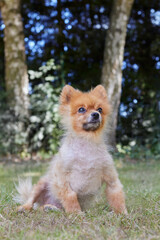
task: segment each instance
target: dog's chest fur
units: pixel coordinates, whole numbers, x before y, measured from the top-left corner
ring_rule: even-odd
[[[107,161],[107,154],[109,155],[103,143],[99,144],[97,144],[93,142],[88,141],[82,138],[69,138],[64,141],[60,150],[61,158],[63,162],[63,165],[65,169],[68,173],[70,185],[73,190],[80,195],[93,194],[100,188],[102,179],[102,172],[105,167],[106,167]]]

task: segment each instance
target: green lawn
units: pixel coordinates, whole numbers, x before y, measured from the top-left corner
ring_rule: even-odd
[[[63,212],[51,212],[47,213],[39,210],[25,213],[17,213],[16,208],[16,204],[13,202],[12,197],[15,192],[14,182],[17,182],[18,176],[23,177],[32,176],[35,183],[48,167],[46,163],[39,163],[8,164],[0,163],[0,239],[12,239],[45,240],[56,239],[60,240],[71,239],[87,240],[116,239],[153,239],[160,239],[160,161],[155,161],[139,163],[124,163],[116,160],[116,164],[126,195],[126,199],[128,211],[129,212],[128,216],[116,215],[108,209],[103,191],[102,192],[102,197],[95,205],[95,207],[79,215],[73,214],[67,214]]]

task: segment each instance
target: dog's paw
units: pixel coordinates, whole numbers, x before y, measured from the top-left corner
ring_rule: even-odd
[[[32,206],[28,204],[24,204],[26,205],[22,205],[17,208],[17,211],[20,212],[30,211],[32,208]]]
[[[71,205],[70,203],[67,207],[66,205],[65,211],[68,213],[80,213],[81,211],[81,209],[79,203],[75,203]]]
[[[123,213],[121,214],[128,215],[128,212],[126,208],[121,212]]]
[[[119,214],[128,215],[128,212],[126,208],[124,206],[123,208],[115,209],[114,210],[116,214]]]
[[[42,209],[47,212],[52,211],[59,211],[61,210],[54,205],[48,204],[47,204],[43,206],[42,205]]]

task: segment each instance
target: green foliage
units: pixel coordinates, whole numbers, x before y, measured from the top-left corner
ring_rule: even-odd
[[[160,148],[159,144],[160,140],[160,89],[159,81],[160,77],[159,64],[159,42],[158,41],[160,34],[159,21],[155,21],[160,2],[138,0],[134,2],[133,8],[131,13],[130,24],[128,27],[127,35],[124,58],[123,82],[122,86],[121,109],[121,116],[119,117],[118,132],[118,142],[127,145],[134,140],[138,146],[141,145],[146,146],[152,153],[156,155],[160,153]]]
[[[60,118],[58,112],[58,105],[60,92],[61,90],[58,77],[59,66],[55,66],[54,60],[51,59],[37,71],[29,71],[30,78],[32,86],[30,93],[30,116],[25,119],[20,116],[17,116],[12,109],[10,109],[6,103],[6,98],[5,94],[1,94],[0,105],[0,154],[20,154],[21,157],[26,156],[27,152],[34,152],[41,151],[41,153],[47,152],[52,154],[56,152],[59,144],[59,138],[62,133],[59,127]]]
[[[5,155],[8,154],[16,154],[19,152],[25,151],[27,147],[27,119],[25,119],[20,116],[15,114],[14,110],[10,108],[9,107],[6,103],[6,95],[2,92],[1,91],[0,104],[0,127],[1,131],[0,132],[0,153]]]
[[[160,158],[160,144],[156,144],[150,145],[151,144],[146,145],[142,145],[138,144],[135,140],[132,141],[130,141],[130,143],[128,145],[124,146],[121,144],[117,144],[118,153],[115,153],[115,157],[120,157],[124,160],[130,160],[143,161],[155,159],[153,160],[159,160]]]
[[[124,145],[128,145],[132,142],[135,141],[135,145],[142,146],[145,148],[149,149],[150,152],[155,155],[159,155],[160,153],[160,110],[158,105],[160,101],[160,96],[158,92],[157,93],[153,91],[147,91],[143,92],[139,97],[139,95],[135,96],[135,92],[134,94],[136,101],[136,103],[134,103],[134,98],[133,101],[129,103],[127,101],[127,105],[125,110],[127,114],[127,116],[123,116],[119,117],[118,138],[118,142]]]
[[[29,135],[28,139],[29,143],[30,151],[36,151],[43,149],[46,151],[56,151],[57,146],[54,142],[58,141],[59,131],[59,127],[55,127],[52,132],[50,125],[58,126],[58,120],[56,120],[56,111],[54,108],[58,102],[59,87],[61,87],[62,82],[68,82],[79,89],[88,90],[100,83],[101,73],[101,68],[103,63],[104,47],[106,32],[109,25],[109,17],[113,1],[109,0],[102,1],[50,1],[24,0],[21,7],[23,19],[27,60],[30,77],[32,87],[31,94],[31,118],[24,125],[29,127],[21,132],[19,129],[19,116],[14,117],[11,110],[3,111],[0,108],[0,125],[1,129],[0,136],[0,151],[7,152],[14,152],[26,146],[26,137],[18,137],[24,132]],[[118,142],[128,147],[131,142],[135,141],[138,146],[145,146],[153,154],[158,155],[160,151],[160,107],[157,106],[160,102],[159,85],[160,73],[159,69],[160,63],[160,29],[159,25],[158,12],[160,8],[160,1],[140,0],[135,0],[132,8],[130,20],[128,25],[124,56],[123,77],[123,86],[121,103],[125,108],[126,116],[124,116],[120,110],[117,137]],[[4,85],[4,25],[0,15],[0,92]],[[55,65],[53,59],[46,64],[37,71],[31,71],[37,69],[41,64],[51,58],[55,58],[56,63],[60,63],[61,68]],[[53,96],[48,95],[51,90]],[[18,140],[14,140],[16,134]],[[7,101],[3,101],[4,105]],[[46,104],[49,100],[50,104]]]
[[[58,107],[59,97],[61,89],[58,85],[58,79],[56,74],[60,66],[56,66],[53,60],[49,60],[46,64],[39,68],[39,71],[29,71],[31,81],[32,80],[41,80],[41,82],[33,87],[30,99],[31,107],[30,111],[29,136],[28,141],[29,139],[29,147],[30,151],[35,151],[42,150],[47,152],[56,153],[59,142],[59,138],[61,134],[61,131],[59,127],[59,122],[60,120],[58,112]]]

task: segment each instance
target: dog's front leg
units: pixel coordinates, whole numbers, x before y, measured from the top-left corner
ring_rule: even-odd
[[[65,183],[63,186],[63,187],[60,188],[58,192],[58,197],[62,204],[66,212],[71,213],[76,212],[80,212],[81,210],[81,209],[80,205],[78,201],[77,194],[70,188],[69,184]]]
[[[59,200],[66,212],[71,213],[76,212],[80,212],[81,210],[80,204],[79,204],[77,196],[77,193],[71,188],[70,183],[70,172],[71,170],[66,167],[66,164],[64,167],[64,162],[59,160],[60,161],[55,162],[54,167],[54,172],[53,174],[51,170],[51,177],[50,177],[52,180],[50,184],[51,187],[50,188],[51,193]]]
[[[112,209],[117,213],[122,213],[127,214],[127,212],[125,204],[125,196],[123,191],[123,187],[118,177],[118,175],[114,166],[115,165],[110,166],[104,170],[103,179],[106,183],[106,197],[109,204]]]

